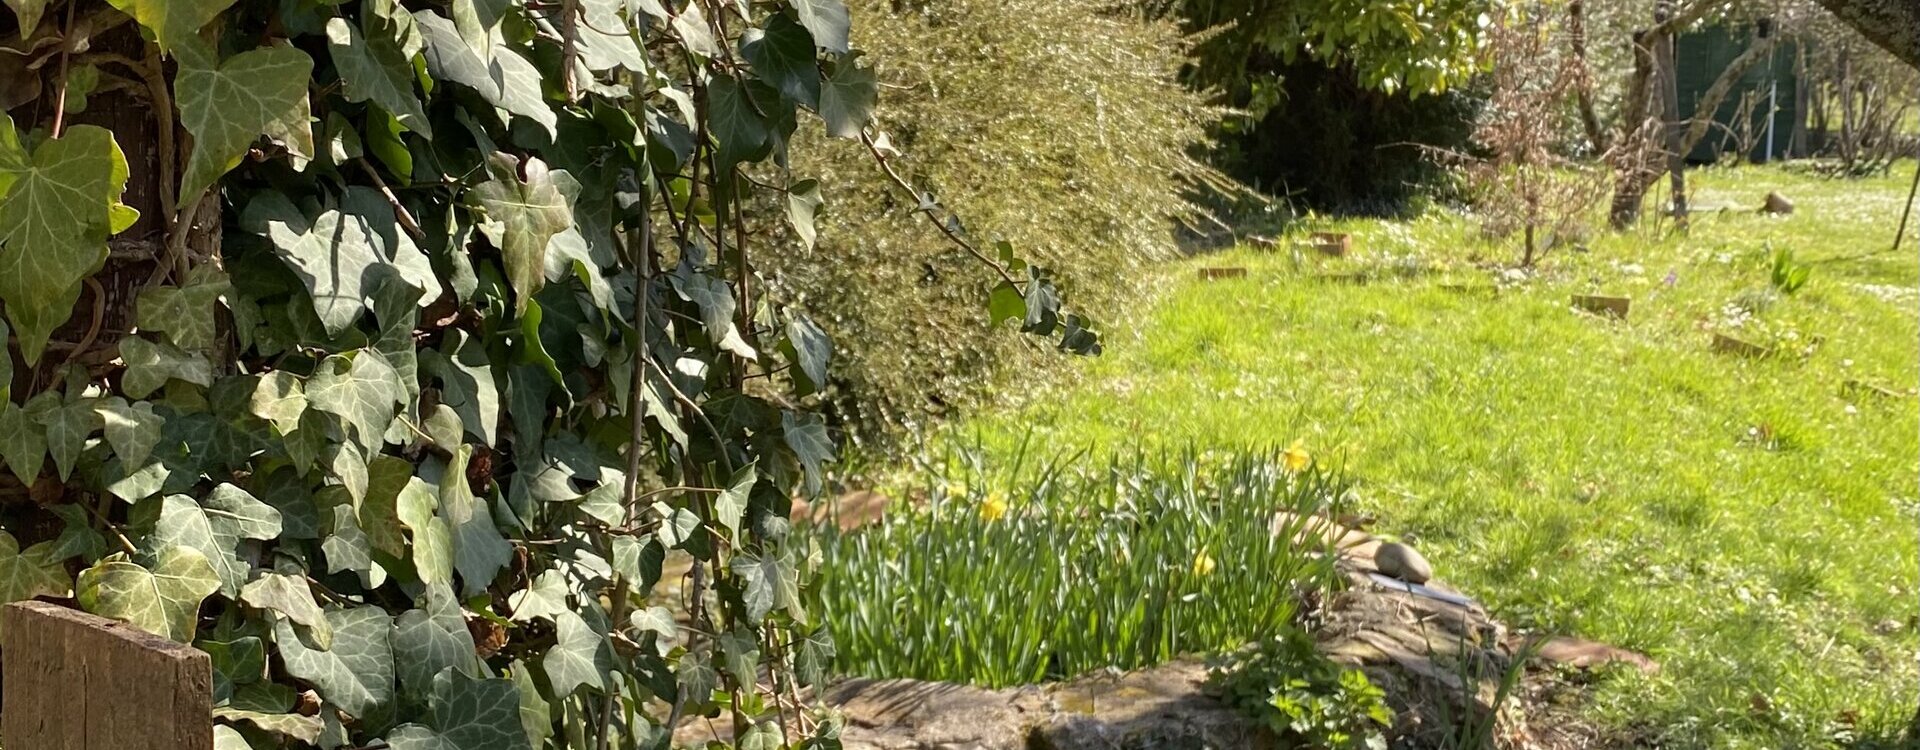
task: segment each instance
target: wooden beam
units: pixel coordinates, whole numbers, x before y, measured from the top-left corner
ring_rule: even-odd
[[[129,625],[45,602],[10,603],[0,618],[0,747],[28,750],[212,750],[212,700],[210,659],[204,652],[142,631]]]

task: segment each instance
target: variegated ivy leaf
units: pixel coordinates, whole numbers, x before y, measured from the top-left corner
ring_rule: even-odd
[[[155,286],[147,288],[140,293],[137,304],[136,323],[142,330],[164,332],[173,343],[184,350],[204,350],[212,348],[215,342],[215,305],[231,286],[226,274],[211,264],[202,264],[191,269],[184,283],[176,287]]]
[[[138,213],[118,202],[129,174],[125,158],[109,130],[77,124],[59,138],[42,141],[29,156],[20,146],[12,120],[0,112],[0,296],[19,339],[23,359],[30,364],[37,363],[51,332],[73,314],[83,279],[99,270],[107,256],[106,238],[130,225]]]
[[[325,650],[310,648],[298,638],[290,621],[283,620],[275,624],[275,641],[288,674],[313,686],[323,699],[358,719],[375,715],[393,701],[395,656],[390,642],[391,620],[379,607],[363,607],[327,609],[325,616],[334,633],[332,648]]]
[[[542,694],[528,666],[523,661],[514,661],[507,671],[519,697],[518,717],[533,748],[546,748],[546,740],[553,735],[552,707]]]
[[[504,567],[512,561],[513,547],[499,532],[484,501],[474,496],[465,477],[474,450],[471,445],[461,445],[453,451],[453,456],[442,476],[440,487],[440,516],[451,531],[454,569],[460,575],[462,596],[470,596],[482,593]]]
[[[76,586],[78,602],[83,609],[101,616],[124,621],[148,631],[182,643],[190,643],[194,636],[200,602],[220,588],[220,579],[205,556],[192,547],[176,546],[162,549],[151,569],[134,563],[123,552],[107,557],[81,573]]]
[[[142,26],[151,31],[163,50],[172,49],[177,45],[188,41],[212,20],[233,4],[235,0],[112,0],[112,5],[133,18]]]
[[[395,117],[406,128],[431,138],[432,131],[414,87],[416,76],[410,57],[402,48],[393,28],[370,17],[366,34],[342,17],[327,21],[326,30],[329,52],[343,83],[343,91],[348,101],[356,102],[371,101]]]
[[[397,559],[407,559],[406,539],[402,529],[401,504],[418,504],[417,493],[415,485],[419,480],[413,474],[413,465],[405,459],[396,456],[378,455],[369,463],[367,489],[364,499],[356,505],[356,514],[359,527],[364,531],[372,549]]]
[[[816,494],[820,489],[823,473],[823,465],[833,461],[834,449],[831,439],[826,430],[824,418],[817,414],[804,414],[791,411],[782,411],[782,430],[787,444],[805,469],[804,488],[808,495]]]
[[[451,81],[473,89],[492,105],[512,114],[527,118],[541,126],[550,138],[557,135],[558,116],[543,97],[541,73],[537,67],[504,41],[499,29],[492,30],[485,40],[468,40],[454,22],[429,10],[420,10],[413,16],[426,41],[425,58],[430,78]]]
[[[827,133],[831,136],[857,140],[866,126],[871,122],[878,95],[877,79],[871,69],[860,66],[856,55],[848,55],[837,60],[822,87],[818,112],[825,124]]]
[[[66,596],[73,586],[63,564],[64,557],[57,555],[54,543],[40,543],[22,551],[11,534],[0,530],[0,604],[31,599],[38,596]]]
[[[213,750],[252,750],[251,746],[242,734],[228,726],[218,725],[213,728]]]
[[[212,365],[204,355],[184,351],[168,343],[150,341],[138,336],[129,336],[119,340],[119,351],[126,368],[122,378],[122,391],[130,398],[143,399],[160,389],[169,379],[176,379],[205,387],[210,386],[213,380]]]
[[[542,667],[556,696],[568,696],[582,685],[598,689],[605,685],[605,675],[611,668],[612,658],[606,637],[596,630],[579,615],[568,610],[555,615],[556,641],[541,658]]]
[[[804,391],[811,392],[822,390],[826,385],[832,353],[832,342],[823,330],[806,317],[797,314],[789,320],[787,328],[788,353],[803,377]]]
[[[54,461],[58,475],[63,482],[69,478],[88,437],[98,428],[100,421],[95,412],[93,399],[79,399],[46,409],[38,415],[37,420],[44,429],[48,450]]]
[[[506,678],[478,679],[448,668],[435,676],[428,725],[408,724],[395,729],[386,739],[391,750],[521,750],[532,746],[521,720],[521,696],[514,682]]]
[[[669,277],[672,287],[682,299],[696,304],[701,311],[703,321],[709,334],[719,346],[747,359],[757,358],[755,350],[745,342],[734,322],[736,303],[731,287],[726,281],[696,270],[683,262]]]
[[[50,392],[44,392],[24,406],[17,406],[9,401],[0,404],[0,457],[4,458],[9,469],[23,484],[32,485],[39,474],[48,450],[45,429],[40,423],[40,417],[58,406],[58,399]]]
[[[354,436],[363,447],[376,448],[383,443],[382,437],[407,399],[407,389],[388,360],[374,349],[363,349],[343,355],[331,355],[321,362],[307,382],[305,390],[308,402],[315,409],[338,416],[352,428]]]
[[[849,42],[850,20],[848,10],[842,0],[789,0],[803,26],[807,29],[818,46],[836,54],[847,54],[850,50]]]
[[[228,707],[214,710],[215,718],[226,724],[216,726],[216,730],[228,729],[227,724],[246,723],[283,741],[291,740],[313,745],[319,741],[325,726],[325,720],[318,716],[310,716],[294,713],[269,713]],[[247,744],[238,747],[252,749]],[[220,749],[216,741],[216,750]]]
[[[76,502],[52,507],[51,512],[63,519],[62,533],[52,543],[48,553],[57,560],[62,561],[78,556],[84,564],[90,564],[106,554],[107,543],[104,535],[93,527],[87,511]]]
[[[125,399],[115,397],[96,401],[96,410],[103,424],[106,440],[124,467],[143,466],[161,437],[164,418],[155,412],[151,402],[139,401],[129,404]]]
[[[473,639],[467,628],[465,616],[452,590],[442,585],[430,585],[421,598],[421,608],[406,611],[395,619],[391,639],[396,652],[407,656],[397,666],[398,682],[404,695],[424,699],[432,695],[435,677],[445,670],[454,670],[464,675],[482,674]]]
[[[147,555],[157,557],[169,548],[184,546],[200,551],[218,577],[220,591],[229,598],[238,598],[252,568],[236,551],[242,539],[273,540],[280,532],[279,512],[231,484],[221,484],[203,502],[184,495],[169,495],[157,503],[148,502],[136,505],[133,513],[136,526],[147,532],[139,545]]]
[[[491,179],[469,190],[467,201],[487,214],[481,230],[502,253],[509,282],[514,290],[517,310],[524,312],[545,281],[547,245],[554,236],[573,225],[573,209],[543,161],[529,156],[524,165],[508,153],[495,153],[489,156],[488,171]]]
[[[50,0],[6,0],[6,5],[15,11],[18,21],[18,29],[21,39],[28,39],[36,29],[43,14]],[[0,188],[0,192],[4,192],[4,188]]]
[[[442,403],[452,408],[460,417],[466,432],[489,446],[496,442],[500,408],[497,378],[483,343],[460,329],[448,329],[440,350],[427,350],[420,352],[421,365],[426,374],[440,381]]]
[[[433,488],[417,476],[409,478],[396,500],[396,516],[411,531],[411,550],[416,572],[423,583],[430,585],[451,585],[454,559],[450,529],[445,520],[435,515],[438,505],[438,497]]]
[[[174,85],[182,124],[195,139],[181,183],[180,205],[197,200],[204,190],[239,164],[251,145],[264,134],[280,135],[288,140],[287,148],[309,158],[313,154],[308,87],[314,63],[306,53],[286,43],[250,50],[220,62],[216,51],[190,37],[173,48],[180,65]]]
[[[304,383],[296,374],[283,370],[275,370],[262,375],[258,380],[249,401],[249,412],[271,423],[285,435],[293,433],[300,428],[301,418],[309,408]]]
[[[331,648],[333,637],[332,630],[309,585],[302,577],[276,573],[266,573],[244,586],[240,594],[239,600],[248,606],[278,612],[296,625],[305,629],[304,635],[315,648],[324,649]]]
[[[567,601],[568,589],[564,575],[559,569],[550,569],[537,576],[528,587],[514,592],[509,599],[512,621],[524,622],[540,619],[557,620],[560,615],[570,612]]]
[[[212,674],[214,700],[217,705],[231,701],[237,686],[257,683],[266,676],[266,655],[264,642],[258,637],[247,636],[226,640],[201,640],[194,646],[209,655]]]
[[[305,214],[282,193],[269,191],[256,194],[241,214],[241,228],[270,240],[278,257],[303,281],[317,316],[330,335],[338,335],[353,325],[366,309],[367,292],[378,278],[397,271],[388,267],[375,244],[373,227],[362,217],[329,207],[312,216]]]

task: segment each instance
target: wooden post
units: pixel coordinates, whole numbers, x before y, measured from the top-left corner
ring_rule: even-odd
[[[4,607],[4,632],[0,642],[0,702],[0,747],[23,750],[213,750],[210,658],[202,651],[142,631],[129,625],[47,603],[27,601]]]
[[[1688,217],[1687,198],[1684,171],[1687,154],[1682,153],[1686,123],[1680,111],[1678,100],[1676,39],[1678,29],[1668,29],[1655,42],[1655,54],[1662,104],[1662,120],[1666,147],[1673,215],[1678,227],[1685,229]],[[1670,19],[1672,12],[1672,0],[1661,0],[1655,7],[1656,26],[1662,26]]]

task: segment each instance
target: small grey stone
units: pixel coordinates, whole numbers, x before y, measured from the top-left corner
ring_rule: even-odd
[[[1779,192],[1775,191],[1767,195],[1761,211],[1768,214],[1781,215],[1789,215],[1793,213],[1795,207],[1792,201]]]
[[[1411,547],[1400,543],[1387,543],[1381,545],[1375,553],[1376,566],[1382,574],[1414,584],[1423,584],[1432,578],[1432,568],[1423,556]]]

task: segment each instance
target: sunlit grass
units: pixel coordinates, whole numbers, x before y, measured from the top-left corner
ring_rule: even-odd
[[[1354,233],[1355,257],[1334,261],[1306,252],[1239,250],[1170,266],[1164,297],[1138,329],[1110,332],[1107,356],[1074,368],[1061,392],[1024,407],[953,426],[952,433],[1007,451],[1031,430],[1044,449],[1128,450],[1141,443],[1230,449],[1305,440],[1311,452],[1341,455],[1384,530],[1416,540],[1443,577],[1482,598],[1511,625],[1582,635],[1647,652],[1664,665],[1660,674],[1610,673],[1594,689],[1603,721],[1668,747],[1785,747],[1896,734],[1920,701],[1914,610],[1920,600],[1916,510],[1920,505],[1920,368],[1920,267],[1915,249],[1887,252],[1914,164],[1906,161],[1890,177],[1839,182],[1767,168],[1694,172],[1695,205],[1729,207],[1696,215],[1688,235],[1668,235],[1666,226],[1595,236],[1589,251],[1554,250],[1538,275],[1509,283],[1497,296],[1442,285],[1490,285],[1501,270],[1474,261],[1513,261],[1518,250],[1482,241],[1471,222],[1445,215],[1408,222],[1340,221],[1321,226]],[[1709,328],[1731,301],[1767,288],[1771,249],[1784,247],[1815,267],[1807,288],[1768,307],[1758,317],[1795,349],[1820,341],[1810,355],[1747,359],[1711,352]],[[1568,295],[1588,292],[1633,297],[1631,318],[1619,323],[1569,310]],[[1789,218],[1754,213],[1767,191],[1779,189],[1799,205]],[[1198,267],[1247,266],[1244,280],[1199,281]],[[1357,271],[1375,274],[1375,282],[1356,286],[1317,277]]]

